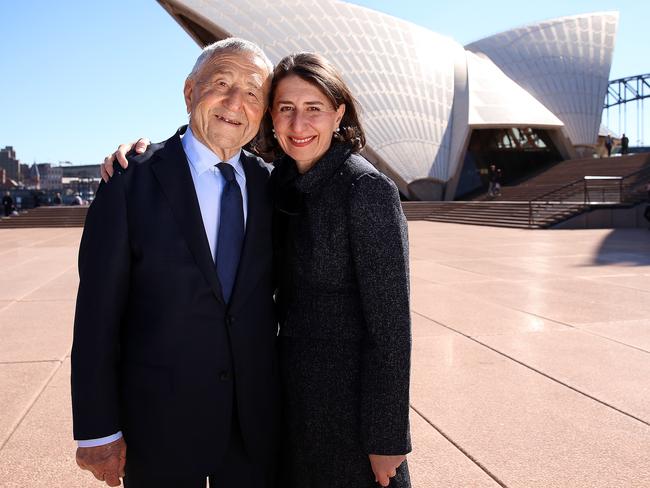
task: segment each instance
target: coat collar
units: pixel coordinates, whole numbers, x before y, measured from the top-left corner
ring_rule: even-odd
[[[334,142],[320,160],[318,160],[310,170],[303,174],[299,174],[296,167],[295,161],[288,156],[284,156],[280,164],[284,167],[280,177],[281,183],[286,182],[293,181],[296,189],[302,193],[312,193],[318,191],[325,184],[352,153],[352,148],[347,144],[338,142]]]

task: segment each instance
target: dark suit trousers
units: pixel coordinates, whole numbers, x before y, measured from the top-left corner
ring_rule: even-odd
[[[238,420],[235,414],[232,421],[230,443],[222,464],[216,473],[208,473],[204,476],[194,477],[157,477],[155,473],[141,473],[129,466],[128,461],[128,450],[127,455],[126,475],[124,481],[124,488],[206,488],[206,481],[209,477],[209,488],[272,488],[271,475],[267,466],[253,463],[245,451]]]

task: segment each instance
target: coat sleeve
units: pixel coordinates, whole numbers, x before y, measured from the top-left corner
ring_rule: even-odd
[[[361,403],[361,428],[362,442],[367,454],[399,455],[411,451],[409,428],[409,390],[411,337],[409,303],[409,283],[407,226],[395,185],[383,175],[365,174],[356,180],[351,188],[350,209],[350,232],[352,256],[359,289],[367,333],[362,350]]]
[[[80,247],[78,264],[80,280],[76,306],[71,363],[72,368],[71,377],[74,436],[78,440],[101,438],[118,432],[121,428],[119,417],[119,352],[120,324],[129,290],[130,253],[124,185],[125,176],[117,171],[108,184],[102,183],[87,215]]]

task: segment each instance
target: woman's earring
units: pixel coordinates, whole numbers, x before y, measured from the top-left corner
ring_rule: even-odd
[[[277,136],[275,132],[275,129],[272,129],[273,137],[275,139],[277,139]]]

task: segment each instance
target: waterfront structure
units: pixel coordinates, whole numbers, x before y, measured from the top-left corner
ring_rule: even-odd
[[[258,43],[275,63],[287,53],[303,50],[320,52],[335,63],[360,102],[368,143],[364,155],[396,182],[404,198],[428,200],[453,199],[482,186],[488,163],[498,163],[507,178],[516,178],[547,163],[590,153],[595,148],[618,24],[618,12],[602,12],[565,17],[518,28],[463,46],[453,40],[406,21],[373,10],[337,0],[305,0],[268,2],[260,0],[157,0],[200,46],[230,36],[244,37]]]

